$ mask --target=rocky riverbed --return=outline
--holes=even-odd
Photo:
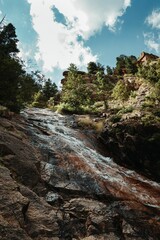
[[[91,240],[95,239],[124,240],[160,240],[160,185],[154,181],[150,180],[134,171],[118,165],[110,158],[101,154],[95,138],[89,130],[89,132],[78,129],[75,124],[73,116],[63,116],[52,112],[48,110],[30,109],[26,109],[21,116],[13,116],[12,119],[0,118],[0,182],[1,186],[0,191],[0,239],[6,240],[11,239],[61,240],[78,239],[82,239]]]

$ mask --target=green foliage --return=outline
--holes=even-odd
[[[91,97],[91,93],[89,88],[86,84],[86,82],[80,74],[78,74],[78,71],[76,67],[72,65],[72,68],[68,68],[70,69],[68,75],[67,80],[63,87],[62,92],[62,102],[63,102],[69,105],[72,109],[76,111],[80,111],[82,108],[82,106],[90,105],[92,101]]]
[[[7,107],[12,111],[19,112],[21,108],[29,104],[34,100],[34,105],[42,105],[46,102],[57,93],[57,86],[48,79],[42,88],[41,85],[44,79],[44,75],[40,74],[37,70],[35,73],[29,74],[25,71],[21,60],[16,55],[19,51],[17,46],[18,40],[15,32],[15,28],[11,23],[7,25],[0,28],[0,34],[0,104]],[[40,91],[41,87],[43,91]],[[35,94],[35,99],[33,98]]]
[[[157,124],[158,123],[159,125],[159,117],[156,116],[151,113],[147,113],[149,114],[145,114],[141,119],[141,120],[145,126],[149,125],[148,126],[153,124]]]
[[[102,72],[104,75],[104,66],[99,63],[91,62],[89,62],[87,68],[89,74],[93,74],[94,75],[98,72]]]
[[[103,100],[105,109],[105,111],[108,107],[108,99],[110,95],[111,89],[113,88],[113,84],[111,83],[109,78],[105,77],[106,76],[102,73],[104,72],[98,71],[96,74],[96,80],[94,82],[96,86],[96,88],[98,99]]]
[[[33,107],[37,107],[42,108],[46,106],[46,102],[44,98],[43,92],[41,90],[39,91],[36,93],[35,92],[34,99],[34,100],[32,104]]]
[[[76,65],[72,63],[71,63],[67,70],[70,72],[78,73],[78,69]]]
[[[12,24],[8,24],[8,25],[2,27],[0,31],[0,104],[7,107],[8,108],[12,111],[19,112],[20,110],[26,103],[31,101],[33,97],[35,91],[37,91],[38,87],[31,75],[27,74],[24,70],[23,68],[22,61],[18,58],[16,54],[19,52],[17,45],[18,39],[17,39],[14,26]]]
[[[106,69],[107,75],[109,76],[113,75],[113,69],[109,66],[107,66]]]
[[[56,95],[58,91],[57,87],[55,83],[52,83],[50,79],[48,79],[45,83],[43,87],[34,95],[34,99],[32,105],[32,106],[37,107],[45,107],[49,106],[51,109],[51,106],[54,106],[54,102]]]
[[[136,61],[137,61],[136,57],[131,55],[132,56],[121,55],[115,59],[117,60],[116,65],[115,71],[117,75],[124,75],[125,73],[130,74],[135,74],[137,72],[137,68]]]
[[[89,62],[87,68],[89,74],[96,74],[97,70],[97,64],[94,62]]]
[[[104,70],[105,70],[104,66],[100,63],[97,63],[97,72],[102,72],[100,73],[104,74]]]
[[[52,97],[53,97],[57,94],[58,90],[57,86],[54,82],[53,84],[49,78],[45,83],[42,89],[42,90],[44,97],[46,100],[47,101]]]
[[[160,78],[159,81],[155,84],[155,88],[154,95],[155,93],[155,98],[160,101]]]
[[[34,79],[32,75],[27,73],[23,75],[22,75],[19,80],[19,83],[17,95],[18,102],[20,103],[20,106],[24,106],[24,107],[28,104],[29,104],[33,101],[35,93],[39,91],[41,87]]]
[[[157,101],[160,102],[160,79],[159,81],[155,83],[153,89],[152,88],[152,93],[151,93],[150,97],[153,101]]]
[[[142,109],[147,109],[145,108],[152,109],[154,106],[154,101],[150,100],[146,100],[142,105]]]
[[[112,96],[114,99],[119,100],[117,99],[124,100],[128,99],[128,98],[130,94],[130,93],[127,88],[127,87],[124,82],[125,81],[119,80],[113,89]]]
[[[3,27],[1,32],[0,33],[0,54],[1,56],[5,55],[8,56],[12,53],[14,55],[19,52],[18,47],[17,49],[17,44],[18,40],[15,32],[15,28],[10,22],[9,24]]]
[[[111,116],[110,120],[112,123],[116,123],[120,121],[121,119],[121,115],[117,115],[119,114]]]
[[[131,91],[130,95],[132,98],[136,98],[137,94],[136,91]]]
[[[155,83],[159,81],[160,77],[160,61],[157,62],[159,63],[153,63],[155,64],[147,63],[149,64],[139,66],[137,76],[138,74],[138,76],[150,81]]]
[[[0,117],[5,117],[8,113],[8,109],[5,107],[0,105]]]
[[[0,58],[0,104],[5,106],[9,108],[10,110],[14,111],[18,111],[20,107],[18,101],[17,97],[19,90],[18,90],[20,83],[20,79],[23,73],[22,67],[21,66],[17,60],[13,59],[9,56],[4,57]]]
[[[124,107],[117,113],[120,114],[130,113],[134,110],[133,106],[127,106],[129,107]]]
[[[55,107],[55,108],[58,113],[65,113],[63,114],[67,113],[65,114],[70,113],[75,113],[76,112],[75,108],[71,106],[67,103],[62,102]]]
[[[91,116],[85,115],[84,116],[78,117],[77,125],[82,128],[85,129],[93,129],[98,133],[100,133],[102,130],[104,126],[104,120],[100,120],[96,122],[94,120]]]

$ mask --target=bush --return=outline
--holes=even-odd
[[[112,93],[112,97],[117,100],[119,99],[123,100],[127,100],[130,94],[130,92],[127,88],[127,87],[123,81],[121,80],[119,80],[115,86]]]
[[[150,108],[154,108],[154,104],[155,105],[153,101],[149,100],[145,101],[142,105],[142,109]]]
[[[133,106],[127,106],[129,107],[125,107],[121,109],[118,113],[119,114],[131,113],[134,109]]]
[[[116,123],[120,121],[121,119],[121,115],[120,115],[116,114],[118,115],[113,115],[110,119],[110,120],[112,123]]]
[[[130,97],[135,98],[136,98],[137,94],[136,91],[131,91],[130,96]]]
[[[90,116],[82,116],[84,117],[79,117],[78,119],[78,123],[77,123],[79,127],[93,129],[98,133],[101,132],[104,126],[104,120],[97,121],[97,122],[93,120]]]
[[[151,124],[155,124],[159,123],[159,117],[156,116],[152,114],[147,114],[141,118],[142,121],[145,126],[148,126],[146,125],[150,126]]]
[[[8,113],[8,109],[5,107],[0,105],[0,117],[3,117]]]
[[[41,108],[46,107],[46,99],[45,99],[43,94],[42,91],[40,91],[35,94],[33,103],[31,104],[33,107],[37,107]]]
[[[155,83],[159,81],[160,75],[160,61],[156,62],[158,63],[148,63],[147,65],[143,65],[138,68],[138,72],[137,75],[145,79]]]
[[[56,106],[55,107],[56,111],[59,113],[76,113],[76,109],[72,107],[67,103],[61,103]]]

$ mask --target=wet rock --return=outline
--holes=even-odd
[[[157,183],[152,181],[116,164],[109,158],[103,156],[95,150],[93,143],[88,136],[78,129],[72,129],[67,127],[70,118],[61,116],[46,110],[31,109],[26,111],[25,117],[30,116],[30,123],[20,118],[13,122],[6,120],[5,124],[0,122],[0,136],[1,146],[3,150],[0,159],[0,178],[1,182],[0,191],[0,226],[0,238],[6,240],[10,239],[61,240],[96,239],[131,240],[159,240],[160,232],[160,217],[159,219],[160,208],[159,197],[160,189]],[[41,120],[43,131],[36,131],[39,126],[30,124],[36,118]],[[127,141],[132,138],[132,134],[128,133]],[[45,134],[45,128],[48,133],[50,134]]]
[[[9,133],[10,132],[1,131],[0,134],[0,141],[1,161],[5,166],[9,168],[14,177],[18,179],[18,181],[26,185],[27,186],[31,186],[33,187],[38,182],[39,178],[39,174],[36,166],[38,163],[38,158],[36,157],[36,153],[35,149],[30,146],[26,143],[14,136]]]
[[[25,227],[24,218],[22,210],[28,203],[29,199],[23,196],[19,191],[19,187],[15,181],[11,178],[11,174],[9,170],[6,167],[0,166],[0,219],[0,238],[4,240],[13,239],[18,239],[16,240],[26,239],[24,240],[32,239],[26,234],[25,229]]]

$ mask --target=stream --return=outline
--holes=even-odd
[[[88,194],[88,193],[102,195],[111,195],[114,197],[127,200],[133,200],[156,209],[160,209],[160,197],[159,199],[160,188],[159,184],[144,177],[136,173],[136,172],[120,166],[113,162],[113,160],[109,157],[105,157],[95,150],[96,147],[91,143],[89,135],[84,134],[82,130],[75,127],[75,124],[72,116],[66,116],[58,114],[49,110],[32,108],[33,109],[27,109],[21,114],[26,118],[29,123],[29,127],[33,137],[33,143],[41,149],[45,157],[44,161],[41,162],[41,170],[42,178],[50,184],[58,188],[68,188],[66,189],[81,191]]]

